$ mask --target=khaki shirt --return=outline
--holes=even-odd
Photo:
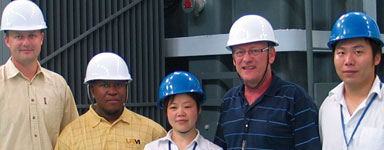
[[[10,58],[5,65],[0,66],[0,137],[0,150],[52,150],[62,129],[73,120],[78,118],[78,114],[73,96],[69,87],[63,77],[38,65],[38,71],[31,81],[22,74],[14,65]]]
[[[150,142],[165,136],[166,132],[163,127],[154,121],[131,111],[126,108],[124,108],[122,115],[113,123],[108,122],[105,118],[101,117],[90,107],[89,111],[68,125],[60,135],[56,145],[55,150],[143,150],[145,145]]]

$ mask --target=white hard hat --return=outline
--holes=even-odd
[[[5,8],[2,15],[1,24],[1,31],[7,30],[24,31],[28,31],[46,29],[47,27],[41,10],[35,3],[28,0],[17,0],[9,3]]]
[[[248,43],[264,41],[267,42],[271,42],[274,46],[278,46],[278,44],[275,38],[273,29],[270,23],[264,18],[258,15],[247,15],[243,16],[237,20],[235,22],[232,26],[229,33],[229,38],[227,42],[226,48],[229,50],[232,50],[232,47],[236,45],[244,44]]]
[[[96,80],[123,80],[132,81],[131,75],[130,75],[127,64],[125,62],[121,57],[116,54],[109,52],[105,52],[98,54],[92,58],[88,64],[84,81],[84,83],[88,83],[89,81]]]

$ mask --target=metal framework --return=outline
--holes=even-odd
[[[164,40],[163,13],[163,5],[162,1],[154,0],[121,0],[117,1],[105,0],[62,0],[58,1],[46,0],[36,0],[45,15],[48,27],[45,32],[46,36],[40,57],[40,61],[43,66],[62,75],[66,79],[72,90],[80,113],[84,113],[88,108],[90,103],[87,98],[86,92],[86,88],[83,82],[88,61],[96,54],[105,51],[115,52],[125,59],[128,64],[133,80],[129,86],[129,99],[127,103],[128,108],[134,111],[149,117],[158,122],[162,122],[162,117],[155,105],[157,97],[157,88],[164,73],[163,38]]]

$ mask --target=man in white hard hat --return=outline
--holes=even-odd
[[[4,40],[6,45],[10,50],[11,56],[5,65],[0,66],[0,138],[0,150],[24,149],[43,150],[52,150],[61,131],[70,122],[78,117],[78,113],[72,93],[64,78],[58,74],[41,67],[38,61],[38,57],[40,53],[44,37],[43,29],[47,28],[43,15],[39,7],[33,2],[26,0],[11,1],[5,8],[2,15],[1,26],[1,30],[5,32]]]
[[[128,96],[128,84],[132,79],[125,61],[119,56],[113,53],[105,52],[97,55],[92,58],[87,66],[86,75],[84,82],[87,86],[88,96],[91,101],[97,103],[90,105],[88,112],[69,124],[59,136],[55,150],[103,150],[107,149],[116,150],[121,150],[125,149],[134,150],[143,150],[145,145],[150,142],[165,136],[166,132],[162,126],[150,119],[129,110],[125,106]]]
[[[223,99],[221,114],[215,138],[214,143],[226,149],[310,149],[312,150],[321,149],[318,128],[318,111],[316,106],[311,98],[302,87],[288,82],[281,79],[270,69],[276,57],[276,51],[274,47],[278,45],[271,24],[264,18],[257,15],[246,15],[237,20],[231,27],[227,44],[227,48],[232,51],[233,61],[236,70],[243,82],[243,84],[230,89],[225,95]]]

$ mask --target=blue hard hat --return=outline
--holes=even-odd
[[[350,12],[341,16],[335,23],[332,30],[329,40],[327,44],[330,49],[333,50],[336,42],[340,40],[346,39],[363,37],[372,39],[377,42],[380,46],[381,48],[383,45],[383,41],[381,40],[380,33],[378,26],[374,20],[369,16],[364,13],[360,12]]]
[[[188,72],[180,71],[175,71],[165,77],[160,85],[159,90],[159,98],[157,102],[158,107],[162,110],[162,104],[164,100],[166,97],[178,94],[187,93],[195,93],[199,94],[203,96],[203,101],[200,103],[203,103],[205,99],[204,96],[205,95],[202,89],[198,79],[192,74]]]

